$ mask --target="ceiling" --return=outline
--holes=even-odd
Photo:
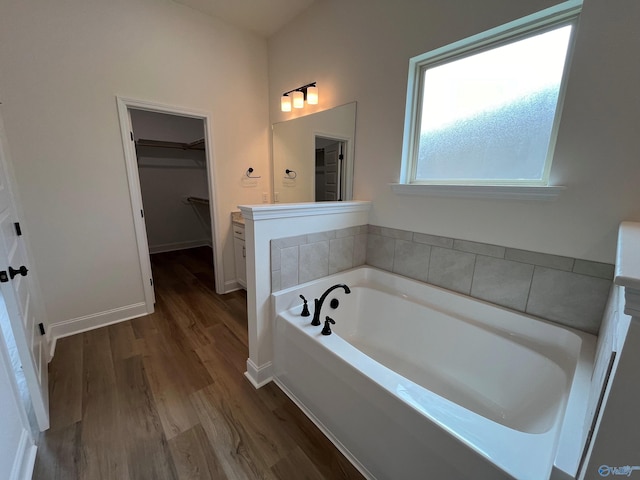
[[[274,33],[317,0],[173,0],[182,4],[204,13],[218,17],[238,27],[250,30],[263,36],[268,37]]]

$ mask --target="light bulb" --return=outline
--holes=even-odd
[[[284,112],[290,112],[292,109],[291,97],[287,95],[283,95],[281,98],[281,111]]]
[[[304,96],[303,92],[299,91],[294,91],[293,94],[293,107],[296,108],[303,108],[304,106]]]
[[[316,86],[312,86],[307,88],[307,103],[311,105],[319,104],[318,103],[318,87]]]

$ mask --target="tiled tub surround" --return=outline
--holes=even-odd
[[[272,292],[287,288],[332,274],[365,264],[367,248],[368,226],[363,225],[336,230],[272,240],[271,245],[271,264]]]
[[[271,245],[272,291],[276,291],[357,266],[365,264],[438,286],[591,333],[598,332],[612,283],[614,269],[613,265],[504,247],[414,232],[370,225],[310,235],[273,240]]]

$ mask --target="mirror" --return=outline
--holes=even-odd
[[[273,178],[274,200],[278,203],[289,203],[344,200],[352,200],[352,195],[356,115],[356,101],[335,108],[274,124],[272,128],[273,140]]]

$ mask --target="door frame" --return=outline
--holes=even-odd
[[[207,112],[175,106],[124,97],[116,96],[119,119],[127,173],[134,225],[147,313],[153,313],[155,296],[154,288],[150,281],[152,277],[149,249],[145,222],[140,212],[144,210],[134,141],[131,133],[133,129],[129,114],[129,109],[143,110],[154,112],[200,119],[204,121],[204,133],[208,188],[209,190],[211,227],[215,281],[215,288],[217,293],[224,293],[224,278],[222,252],[216,211],[217,200],[216,195],[214,165],[212,152],[211,115]]]
[[[329,133],[322,131],[318,131],[314,130],[312,133],[313,137],[314,153],[315,154],[316,137],[320,137],[325,139],[334,140],[343,144],[343,154],[345,158],[341,163],[341,179],[342,201],[349,201],[353,199],[353,192],[354,156],[355,138],[333,133]],[[315,197],[315,182],[314,184],[314,199]],[[314,158],[314,166],[315,164],[315,156]]]

